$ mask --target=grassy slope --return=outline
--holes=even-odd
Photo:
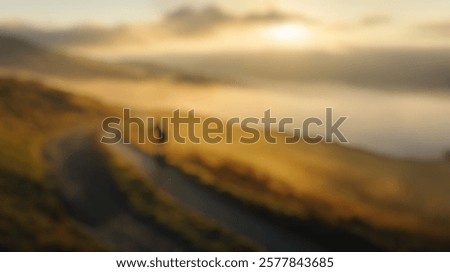
[[[235,145],[173,145],[164,148],[169,161],[188,173],[198,176],[205,182],[240,199],[275,213],[297,218],[318,218],[328,225],[341,226],[351,232],[366,238],[385,248],[394,249],[437,249],[448,248],[450,239],[448,232],[450,208],[448,197],[450,172],[447,162],[411,162],[391,159],[333,145],[311,145],[300,144],[291,146],[259,144],[249,146]],[[25,101],[21,101],[23,93],[8,90],[44,89],[40,86],[11,82],[3,80],[0,94],[2,118],[0,138],[2,147],[0,161],[2,177],[19,175],[37,181],[42,179],[45,167],[41,164],[39,148],[48,138],[48,127],[60,127],[62,120],[70,125],[76,123],[80,115],[80,109],[57,103],[60,98],[49,96],[42,100],[31,95]],[[48,118],[56,112],[64,114],[58,118]],[[48,112],[41,109],[50,106]]]
[[[0,248],[7,250],[98,250],[102,249],[101,245],[86,235],[68,215],[59,202],[50,181],[46,179],[45,166],[41,158],[40,146],[52,135],[64,128],[81,121],[79,117],[96,116],[95,112],[84,111],[70,96],[50,90],[36,83],[24,83],[10,79],[0,79],[0,114],[2,118],[0,124],[0,193],[2,201],[0,208]]]
[[[218,144],[182,145],[172,142],[156,150],[150,145],[142,147],[151,152],[163,152],[171,164],[179,167],[188,173],[197,176],[206,183],[237,198],[262,209],[271,214],[284,217],[288,223],[296,220],[315,223],[320,222],[331,229],[339,229],[367,240],[379,247],[394,250],[444,250],[450,248],[450,235],[448,231],[450,224],[450,202],[448,198],[450,174],[450,169],[447,162],[419,162],[398,160],[340,146],[323,144],[311,145],[301,143],[294,145],[272,145],[261,141],[253,145],[231,144]],[[236,130],[235,139],[242,134]]]
[[[167,231],[177,235],[194,250],[223,251],[247,251],[262,250],[259,246],[244,238],[235,235],[215,222],[205,218],[193,211],[182,209],[178,206],[177,202],[163,191],[157,188],[154,182],[148,177],[132,169],[127,161],[119,158],[111,152],[107,154],[109,168],[115,179],[118,189],[127,197],[130,206],[137,214],[145,220],[149,220],[165,227]]]
[[[35,83],[18,81],[13,79],[0,79],[0,113],[2,117],[0,124],[0,196],[2,200],[0,207],[0,249],[7,250],[31,251],[38,250],[99,250],[106,249],[91,237],[82,231],[82,227],[70,217],[59,201],[54,183],[48,174],[50,170],[43,159],[42,148],[51,139],[74,129],[90,127],[97,130],[100,126],[100,122],[107,113],[113,110],[90,100],[76,97]],[[130,207],[144,220],[155,223],[177,237],[190,248],[197,250],[259,250],[257,246],[246,240],[237,236],[207,219],[183,208],[157,188],[145,177],[133,171],[129,164],[115,157],[102,153],[108,163],[109,169],[115,178],[116,185],[129,201]]]

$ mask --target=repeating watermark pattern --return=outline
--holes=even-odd
[[[343,116],[333,119],[333,108],[325,108],[325,120],[315,117],[309,117],[300,122],[295,122],[294,118],[290,117],[277,118],[272,115],[270,109],[266,110],[261,117],[233,117],[223,120],[216,117],[201,118],[195,114],[195,110],[190,110],[183,115],[179,109],[173,111],[171,116],[157,118],[153,117],[143,117],[132,116],[130,109],[125,108],[121,117],[113,116],[104,119],[102,124],[103,135],[100,142],[105,144],[130,143],[133,135],[138,144],[152,143],[157,144],[164,144],[171,140],[183,144],[188,142],[198,144],[202,142],[213,144],[222,143],[231,144],[237,141],[242,144],[252,144],[263,140],[271,144],[275,144],[281,140],[286,144],[293,144],[302,141],[312,144],[316,144],[320,142],[333,143],[331,142],[349,143],[340,129],[348,117]],[[324,133],[312,132],[320,130]]]

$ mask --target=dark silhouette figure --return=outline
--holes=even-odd
[[[158,145],[159,144],[165,143],[167,142],[167,138],[165,133],[163,129],[160,125],[156,125],[155,129],[156,133],[156,137]]]
[[[450,162],[450,150],[448,150],[444,155],[445,160]]]

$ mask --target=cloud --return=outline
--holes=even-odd
[[[273,9],[263,13],[251,13],[243,17],[242,20],[245,22],[255,22],[262,23],[260,22],[267,23],[275,22],[292,21],[296,21],[301,22],[305,24],[315,24],[319,22],[319,21],[303,14],[291,14],[282,12],[278,10]]]
[[[422,34],[435,37],[440,37],[448,39],[450,36],[450,21],[439,21],[441,22],[427,23],[418,25],[416,28],[420,34]]]
[[[367,15],[360,19],[360,25],[363,26],[369,27],[374,26],[384,25],[390,23],[392,20],[392,18],[386,15],[382,14],[373,14],[371,15]]]
[[[274,9],[259,13],[255,12],[241,15],[234,14],[223,9],[218,6],[213,5],[201,8],[194,8],[190,6],[184,6],[167,13],[157,21],[124,24],[113,26],[108,26],[85,24],[64,28],[40,28],[30,24],[12,23],[6,23],[0,24],[0,34],[7,34],[46,46],[63,49],[83,49],[84,52],[90,49],[110,48],[123,46],[146,47],[150,48],[176,42],[180,43],[187,38],[210,37],[225,29],[230,29],[238,31],[255,26],[290,21],[300,21],[305,24],[312,24],[318,22],[301,14],[290,14]]]
[[[302,23],[309,24],[315,23],[317,21],[302,14],[290,14],[274,9],[259,13],[250,13],[239,16],[228,12],[217,6],[208,6],[202,9],[195,9],[189,6],[185,6],[168,13],[160,23],[161,26],[167,27],[178,34],[185,35],[209,33],[219,28],[227,25],[232,26],[247,26],[251,25],[291,21],[301,21]]]
[[[216,77],[230,78],[244,81],[248,78],[266,80],[306,83],[339,83],[362,87],[376,88],[386,90],[416,90],[423,91],[435,89],[443,89],[450,90],[450,78],[448,72],[450,68],[450,49],[424,48],[420,49],[407,47],[392,47],[390,48],[353,48],[344,52],[334,53],[319,51],[301,51],[281,52],[213,54],[196,56],[186,55],[165,56],[156,60],[163,63],[172,61],[171,65],[175,64],[179,67]]]
[[[199,33],[208,32],[214,29],[223,24],[228,23],[234,20],[234,18],[219,8],[215,6],[210,6],[205,8],[201,10],[197,10],[189,6],[185,6],[168,13],[160,23],[161,27],[167,27],[173,31],[179,34],[185,35],[189,35]]]

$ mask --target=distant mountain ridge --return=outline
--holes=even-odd
[[[348,85],[357,87],[374,88],[385,90],[422,90],[439,89],[450,90],[450,48],[419,48],[409,47],[399,48],[394,47],[390,48],[356,48],[338,53],[312,50],[282,51],[240,52],[202,53],[194,54],[170,54],[154,57],[147,61],[154,63],[158,63],[166,67],[175,67],[179,69],[188,69],[194,73],[208,77],[232,79],[244,83],[265,83],[270,82],[278,84],[282,82],[299,83],[327,83]]]
[[[207,84],[217,81],[211,77],[202,76],[184,69],[170,68],[160,65],[147,62],[121,62],[113,63],[98,61],[76,56],[71,56],[61,52],[28,42],[16,37],[0,35],[0,70],[4,70],[12,72],[26,72],[49,76],[90,79],[97,78],[138,80],[145,79],[166,77],[178,82],[183,82],[193,84]],[[221,80],[222,84],[225,81]]]
[[[69,77],[100,77],[137,78],[143,76],[132,70],[123,68],[115,65],[94,61],[79,57],[74,57],[33,44],[11,36],[0,36],[0,68],[11,70],[15,69],[27,72],[34,72],[58,76]]]

